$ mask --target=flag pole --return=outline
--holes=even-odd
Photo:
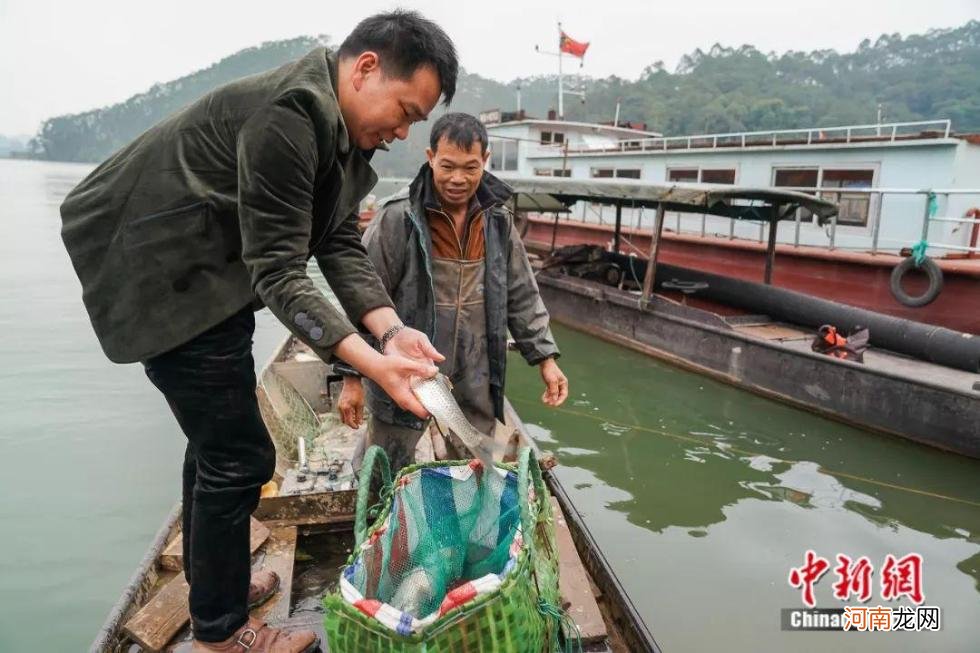
[[[558,64],[558,72],[559,89],[558,98],[558,114],[559,120],[564,120],[563,105],[563,84],[562,61],[561,34],[562,36],[561,23],[562,22],[558,21],[559,39]]]

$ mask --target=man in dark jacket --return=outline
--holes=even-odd
[[[260,487],[273,476],[276,452],[258,411],[251,344],[255,310],[266,305],[295,335],[326,360],[335,354],[378,384],[402,408],[423,418],[426,414],[409,389],[410,375],[431,376],[440,357],[424,334],[403,326],[359,239],[355,215],[360,201],[377,181],[369,161],[376,147],[406,137],[411,124],[424,119],[443,95],[447,105],[454,94],[458,67],[453,43],[438,26],[415,13],[396,11],[362,21],[334,54],[322,47],[285,66],[220,87],[157,125],[112,156],[70,192],[62,206],[63,238],[82,285],[84,301],[105,354],[114,362],[142,362],[151,381],[163,393],[188,440],[183,471],[183,552],[196,650],[303,652],[317,645],[313,632],[285,634],[248,619],[248,607],[274,594],[279,580],[269,572],[250,579],[249,516],[258,504]],[[306,274],[309,258],[315,258],[347,315],[335,310]],[[359,336],[355,324],[377,337],[380,353]]]
[[[447,358],[439,366],[453,384],[453,393],[468,420],[482,432],[492,436],[496,421],[502,421],[508,329],[527,363],[538,366],[546,389],[541,399],[548,405],[559,406],[567,396],[569,384],[555,361],[559,354],[525,249],[506,204],[511,195],[510,187],[483,169],[489,155],[487,131],[474,116],[452,112],[440,118],[432,128],[426,162],[408,189],[386,200],[363,236],[363,242],[404,322],[424,332]],[[367,390],[370,414],[365,443],[384,447],[394,469],[412,462],[423,424],[414,414],[401,410],[383,388],[369,380]],[[353,370],[340,368],[346,377],[338,408],[345,423],[354,428],[360,424],[364,403],[362,385]]]

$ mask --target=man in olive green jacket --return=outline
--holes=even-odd
[[[155,126],[105,161],[73,190],[62,205],[63,238],[82,286],[84,302],[104,352],[113,362],[142,362],[151,381],[165,396],[187,439],[183,479],[184,567],[189,584],[195,650],[300,652],[317,646],[313,632],[285,634],[248,619],[248,607],[274,594],[279,580],[271,573],[249,578],[249,517],[274,470],[275,450],[258,412],[251,344],[255,310],[265,305],[299,338],[324,359],[336,354],[385,389],[399,405],[423,418],[426,414],[407,386],[411,375],[431,376],[440,357],[423,333],[403,327],[359,239],[355,215],[360,201],[377,181],[369,161],[376,147],[406,137],[411,123],[425,119],[442,95],[448,104],[454,93],[458,67],[453,43],[438,26],[413,12],[395,11],[363,20],[334,54],[322,47],[287,65],[221,87]],[[306,274],[307,260],[315,258],[347,315],[334,309]],[[357,324],[380,340],[379,354],[358,335]]]

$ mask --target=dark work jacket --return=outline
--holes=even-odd
[[[324,48],[315,49],[303,58],[271,71],[244,78],[215,90],[155,126],[109,158],[68,194],[62,206],[62,236],[82,286],[83,299],[104,352],[115,362],[142,361],[180,345],[247,306],[267,306],[296,335],[322,357],[328,358],[335,343],[356,330],[353,325],[371,308],[392,305],[362,245],[355,221],[359,202],[377,182],[367,153],[352,147],[336,98],[336,58]],[[349,318],[333,308],[307,275],[307,262],[314,256]]]
[[[504,204],[512,195],[511,188],[490,173],[485,172],[475,197],[484,213],[485,263],[484,296],[487,325],[490,391],[496,417],[502,421],[508,329],[528,364],[536,364],[559,353],[549,327],[549,317],[543,303],[521,239],[513,224],[513,216]],[[406,190],[382,201],[382,206],[364,234],[363,241],[400,318],[408,325],[425,333],[431,341],[435,340],[436,313],[432,271],[432,242],[424,205],[434,197],[431,168],[427,162]],[[375,383],[366,380],[367,404],[372,416],[386,423],[418,429],[424,425],[414,415],[399,408]],[[355,374],[349,366],[341,364],[336,367],[341,374]]]

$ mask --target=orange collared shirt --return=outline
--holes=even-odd
[[[478,260],[485,257],[485,241],[483,225],[484,221],[484,213],[481,209],[468,217],[464,233],[460,236],[450,215],[438,209],[430,208],[426,210],[432,242],[433,256],[440,259],[469,260]]]

